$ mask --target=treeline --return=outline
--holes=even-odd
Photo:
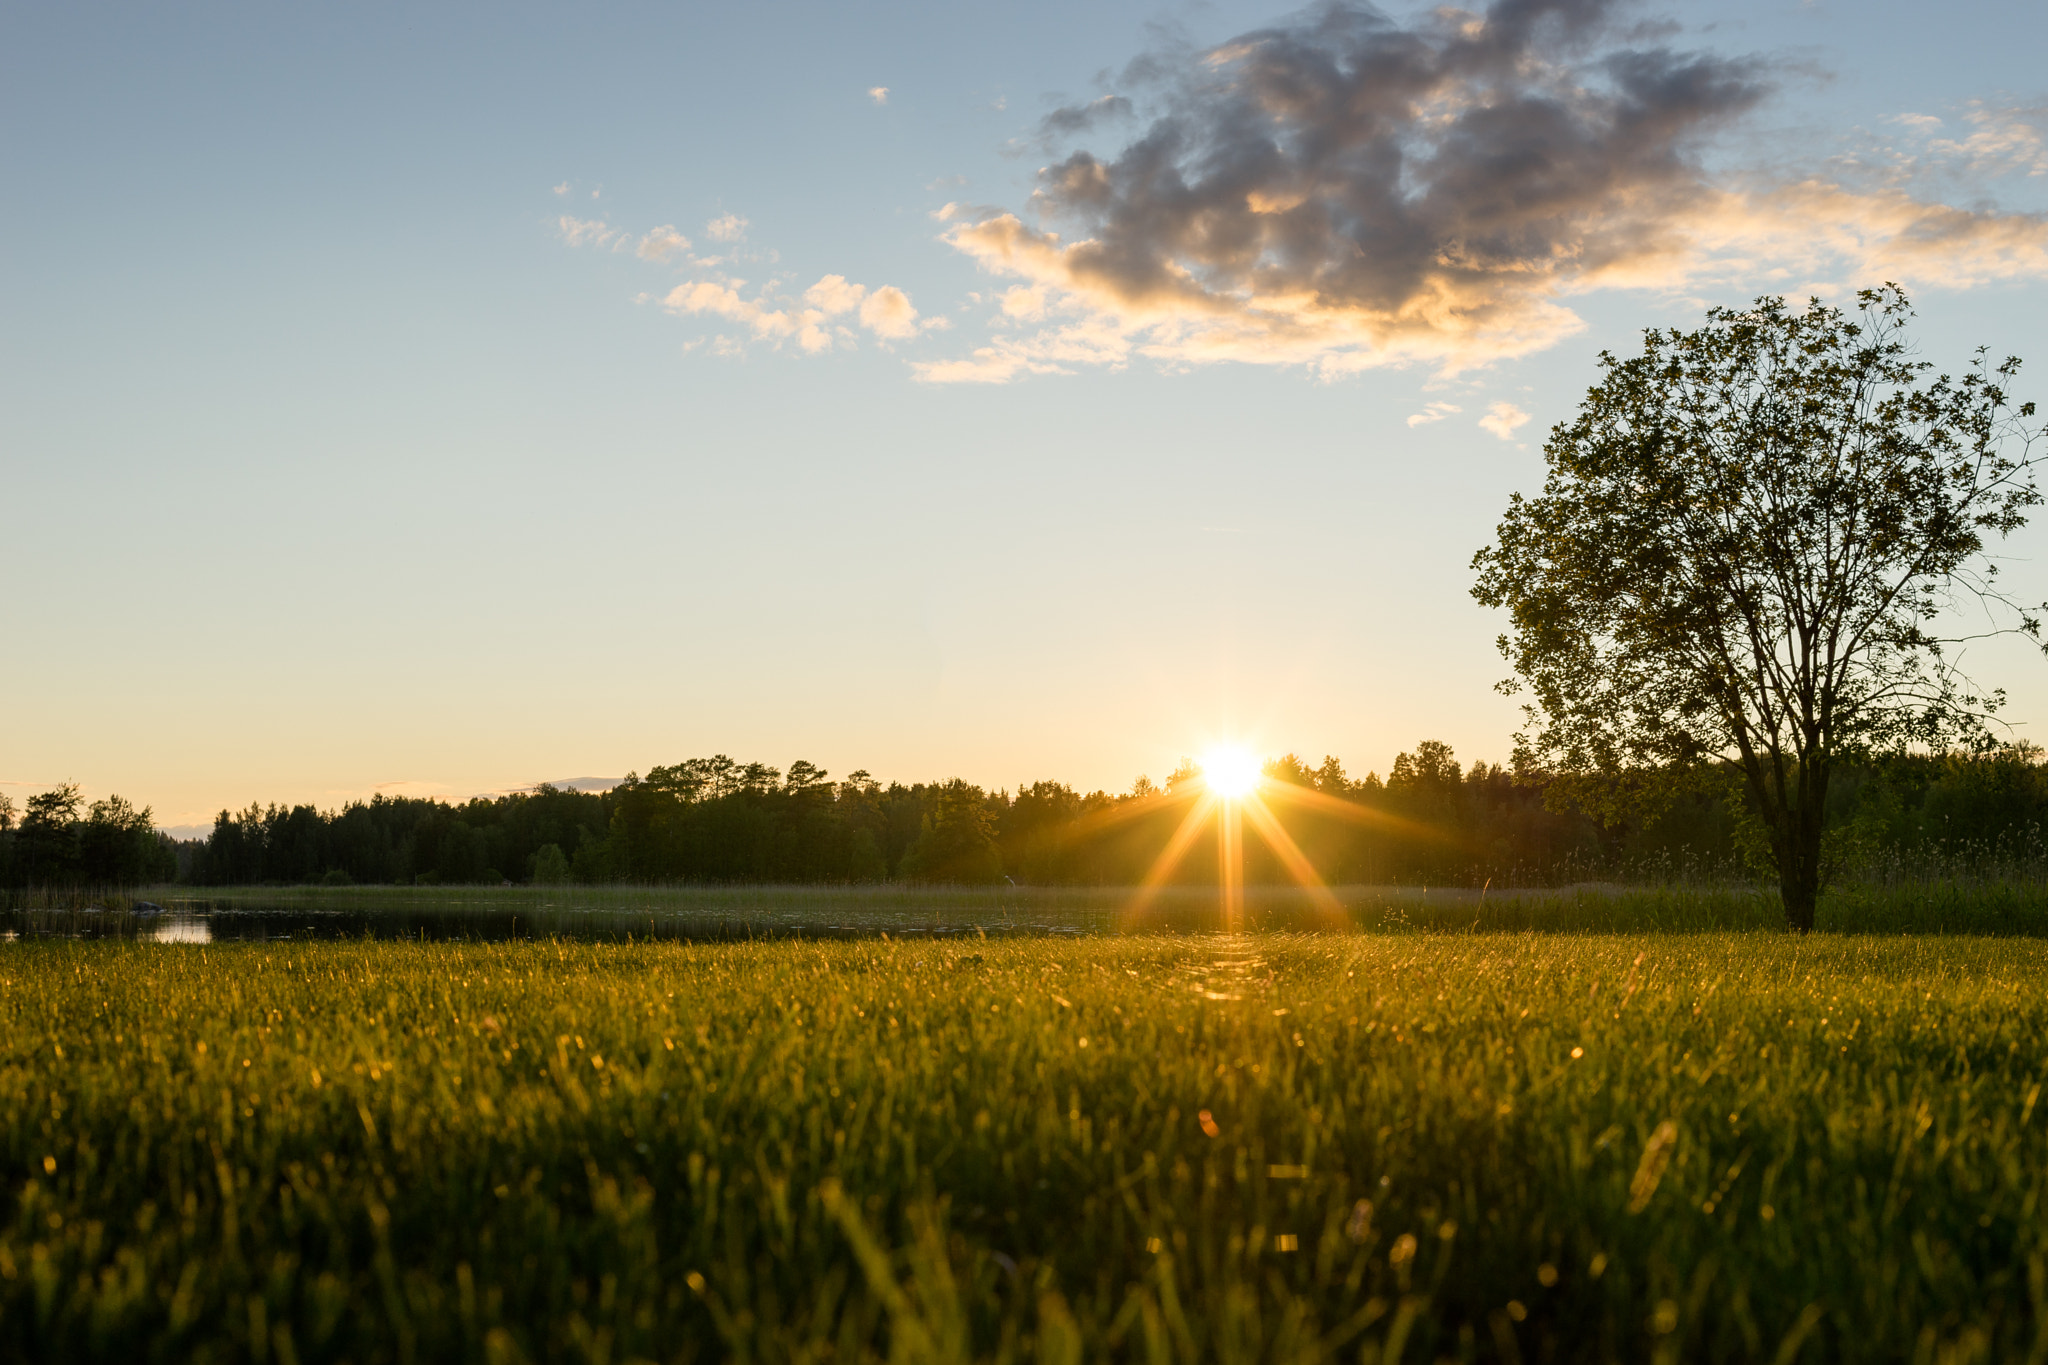
[[[276,806],[221,813],[209,838],[175,847],[139,835],[126,804],[99,803],[79,821],[77,874],[113,881],[84,849],[130,848],[129,870],[165,871],[174,850],[177,879],[196,884],[308,883],[850,883],[891,881],[1129,885],[1145,879],[1193,805],[1200,774],[1187,764],[1158,786],[1141,777],[1127,793],[1081,792],[1052,780],[994,792],[963,781],[883,785],[863,770],[838,781],[806,761],[781,769],[719,756],[651,769],[602,794],[550,788],[459,803],[381,796],[334,811]],[[1694,784],[1666,803],[1657,816],[1610,823],[1584,813],[1602,803],[1562,799],[1548,779],[1483,763],[1461,766],[1449,746],[1431,740],[1398,757],[1387,776],[1350,777],[1335,757],[1312,767],[1290,754],[1267,764],[1263,800],[1316,871],[1329,883],[1536,884],[1596,877],[1719,875],[1759,870],[1763,844],[1734,787]],[[1830,811],[1836,846],[1846,858],[2030,850],[2048,819],[2048,772],[2037,750],[2014,749],[1978,756],[1904,756],[1836,773]],[[1218,862],[1214,821],[1199,825],[1169,883],[1213,883]],[[1249,820],[1242,836],[1247,880],[1278,883],[1289,874]],[[33,868],[56,869],[46,833],[28,841],[26,820],[14,844],[36,843]],[[106,836],[124,818],[128,844]]]
[[[28,797],[18,817],[12,798],[0,792],[0,886],[128,886],[173,880],[179,869],[175,842],[154,830],[150,808],[137,808],[117,795],[87,805],[75,783]]]

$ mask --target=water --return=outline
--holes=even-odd
[[[1340,908],[1333,918],[1321,901],[1291,887],[1246,887],[1243,916],[1225,926],[1214,887],[1167,887],[1140,899],[1130,887],[888,887],[292,887],[215,889],[155,888],[133,895],[66,892],[0,905],[0,941],[51,938],[181,944],[359,939],[486,942],[536,939],[741,941],[754,939],[993,937],[1109,932],[1213,932],[1220,928],[1346,929],[1373,922],[1405,924],[1408,913],[1459,907],[1468,914],[1485,907],[1485,892],[1460,888],[1333,887]],[[1495,891],[1493,900],[1556,893]]]
[[[158,910],[49,909],[0,911],[0,943],[45,938],[177,944],[315,941],[352,939],[491,942],[542,939],[593,941],[725,941],[790,938],[946,938],[1082,932],[1088,924],[1048,922],[976,924],[955,917],[858,916],[763,910],[734,913],[700,909],[627,910],[540,906],[516,909],[481,906],[440,909],[391,906],[335,908],[173,902]]]

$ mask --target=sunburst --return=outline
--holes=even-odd
[[[1342,907],[1267,803],[1267,794],[1284,803],[1294,799],[1296,788],[1268,780],[1258,759],[1241,746],[1220,746],[1207,752],[1198,763],[1199,782],[1178,787],[1154,799],[1163,803],[1187,802],[1190,806],[1138,889],[1129,913],[1141,917],[1161,886],[1171,877],[1213,816],[1217,831],[1219,896],[1222,926],[1228,933],[1242,929],[1244,914],[1243,826],[1247,821],[1321,913],[1334,919],[1343,917]],[[1372,819],[1368,812],[1324,797],[1316,804],[1326,810],[1332,807],[1352,818]]]

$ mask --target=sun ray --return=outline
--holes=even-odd
[[[1457,843],[1456,837],[1438,828],[1336,798],[1310,788],[1279,782],[1268,782],[1261,787],[1263,794],[1284,804],[1297,805],[1318,813],[1373,827],[1409,838],[1442,843]]]
[[[1203,792],[1186,815],[1137,888],[1134,896],[1125,913],[1126,920],[1133,920],[1143,914],[1167,877],[1171,875],[1201,832],[1207,815],[1216,802],[1214,798]]]
[[[1244,812],[1262,838],[1318,909],[1333,919],[1343,919],[1345,913],[1341,904],[1328,888],[1307,858],[1257,793],[1250,793],[1242,801]]]
[[[1245,797],[1225,799],[1219,803],[1219,835],[1218,844],[1219,866],[1220,916],[1223,932],[1238,933],[1242,927],[1244,904],[1244,888],[1241,813]]]
[[[1070,828],[1070,836],[1098,833],[1167,807],[1196,799],[1203,794],[1193,785],[1184,785],[1178,789],[1159,790],[1142,797],[1120,799],[1113,805],[1083,816]]]

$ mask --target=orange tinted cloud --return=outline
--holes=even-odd
[[[966,220],[950,205],[943,239],[993,275],[1023,282],[1002,296],[995,336],[968,356],[915,367],[928,382],[990,382],[1146,357],[1172,366],[1217,361],[1305,365],[1323,374],[1420,361],[1447,373],[1545,348],[1584,326],[1566,300],[1593,287],[1671,288],[1708,281],[1969,284],[2048,273],[2048,225],[2040,216],[1957,209],[1894,186],[1871,190],[1821,180],[1733,185],[1707,173],[1700,155],[1713,136],[1751,114],[1771,88],[1767,63],[1641,43],[1605,0],[1503,0],[1482,14],[1440,9],[1407,26],[1363,6],[1331,6],[1200,53],[1153,55],[1133,68],[1160,92],[1158,116],[1114,156],[1079,149],[1041,169],[1029,214],[994,211]],[[2030,127],[1984,117],[1969,155],[2031,166]],[[1135,107],[1122,98],[1055,112],[1040,128],[1045,139],[1083,134]]]

